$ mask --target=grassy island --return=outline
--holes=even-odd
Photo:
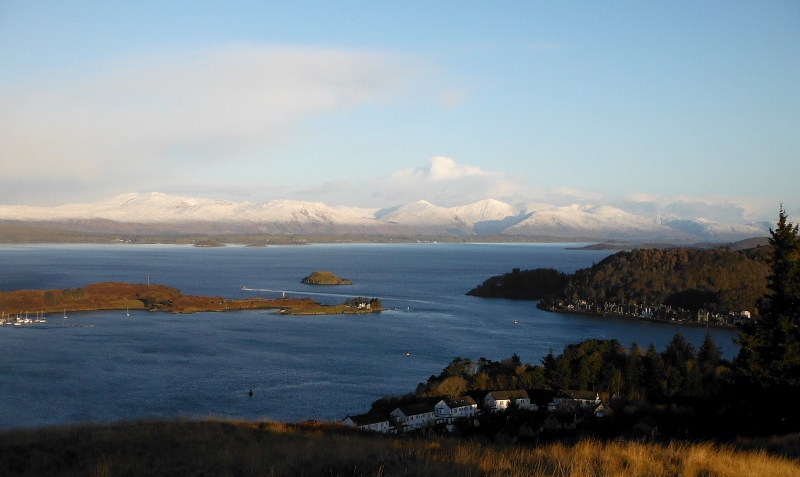
[[[321,285],[351,285],[354,283],[347,279],[341,278],[329,271],[315,271],[301,281],[302,284]]]
[[[210,312],[261,309],[275,309],[284,314],[337,314],[341,312],[338,308],[323,306],[310,298],[284,298],[272,299],[258,298],[233,300],[220,297],[213,297],[185,295],[175,288],[162,285],[132,284],[117,282],[102,282],[80,288],[45,290],[23,290],[0,292],[0,310],[5,317],[41,313],[67,313],[72,311],[121,310],[142,310],[181,313]]]

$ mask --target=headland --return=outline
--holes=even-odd
[[[345,305],[325,306],[309,298],[289,298],[285,297],[273,299],[261,298],[239,299],[228,299],[217,296],[204,296],[184,295],[176,288],[155,284],[133,284],[118,282],[101,282],[78,288],[42,290],[21,290],[0,292],[0,317],[9,322],[14,317],[36,314],[67,314],[74,311],[133,310],[161,311],[171,313],[221,312],[226,311],[269,309],[277,310],[281,314],[339,314],[344,312],[351,313],[361,313],[381,311],[380,307],[361,308]]]

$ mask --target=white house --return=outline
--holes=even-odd
[[[749,311],[741,311],[740,313],[733,318],[733,323],[736,324],[743,324],[748,323],[751,319],[751,315]]]
[[[342,422],[343,425],[376,432],[386,433],[390,431],[389,419],[384,414],[373,412],[351,416],[347,416]]]
[[[583,409],[588,410],[596,408],[601,402],[599,395],[596,391],[585,391],[563,390],[558,392],[548,406],[548,410],[553,410],[560,409],[564,410],[577,409]]]
[[[484,399],[484,406],[488,412],[498,412],[505,411],[513,403],[520,409],[530,409],[530,399],[528,393],[523,390],[514,390],[510,391],[495,391],[488,393]]]
[[[421,403],[398,407],[390,413],[390,418],[395,424],[395,428],[400,432],[406,432],[418,429],[432,426],[435,422],[435,412],[434,407],[426,403]]]
[[[456,399],[447,398],[438,402],[434,407],[436,418],[448,424],[452,423],[454,420],[470,418],[476,415],[478,411],[476,402],[469,396],[454,398]]]

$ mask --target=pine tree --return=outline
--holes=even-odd
[[[707,331],[705,338],[699,349],[698,356],[698,363],[705,369],[712,369],[719,365],[722,359],[722,353],[721,348],[717,345],[710,332],[711,331]]]
[[[649,400],[657,400],[663,397],[666,391],[665,366],[663,359],[656,349],[654,344],[651,343],[648,348],[643,358],[644,368],[645,369],[644,382]]]
[[[553,348],[551,347],[548,354],[540,361],[542,365],[544,370],[545,378],[547,385],[551,388],[555,388],[556,384],[558,371],[558,367],[555,355],[554,356]]]
[[[798,237],[798,226],[788,222],[786,213],[781,205],[777,226],[775,230],[770,230],[771,237],[769,242],[772,247],[768,260],[771,272],[768,278],[768,293],[759,305],[759,315],[752,324],[744,326],[737,341],[740,348],[735,364],[740,374],[752,382],[765,386],[777,385],[782,386],[800,386],[800,237]]]

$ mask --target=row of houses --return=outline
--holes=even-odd
[[[710,323],[720,325],[740,325],[750,322],[752,318],[749,311],[727,311],[721,312],[702,309],[696,311],[659,304],[647,306],[634,303],[619,304],[611,302],[599,304],[580,299],[572,302],[558,302],[544,306],[548,311],[577,312],[601,315],[614,315],[666,321]]]
[[[579,414],[593,413],[598,418],[606,417],[609,411],[601,401],[597,392],[568,390],[556,391],[537,391],[532,402],[531,395],[525,390],[491,391],[485,395],[480,410],[477,402],[470,396],[443,399],[432,405],[428,403],[419,403],[401,406],[393,410],[389,416],[374,412],[346,417],[342,422],[345,425],[372,431],[402,433],[443,424],[450,432],[457,421],[469,421],[483,413],[492,414],[505,412],[511,408],[533,411],[554,411],[573,414],[571,422],[577,425]]]

